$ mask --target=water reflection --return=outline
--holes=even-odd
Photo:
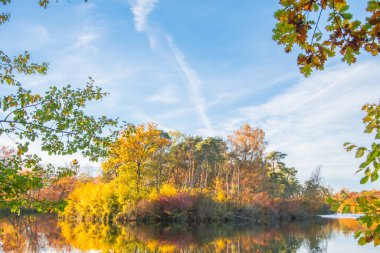
[[[68,251],[71,247],[67,240],[62,236],[60,228],[57,225],[57,218],[53,215],[30,215],[18,217],[14,215],[8,215],[6,216],[0,216],[0,235],[1,247],[4,252],[35,252],[48,251],[49,249],[53,249],[59,252]]]
[[[0,236],[2,251],[7,252],[58,252],[71,251],[75,249],[80,251],[97,250],[104,252],[166,252],[227,252],[231,253],[240,252],[298,252],[306,248],[306,252],[327,252],[328,242],[338,234],[350,236],[353,242],[352,234],[359,226],[357,222],[351,219],[339,220],[322,220],[297,223],[281,226],[263,227],[243,225],[200,225],[142,226],[132,225],[120,227],[103,224],[72,224],[64,222],[58,222],[56,216],[42,215],[34,215],[30,216],[5,216],[0,218],[0,224],[1,232]],[[356,252],[354,248],[352,252]]]

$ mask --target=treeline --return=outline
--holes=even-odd
[[[133,221],[179,221],[220,221],[230,220],[263,222],[306,217],[328,210],[324,202],[330,191],[324,186],[318,170],[302,185],[296,177],[297,170],[284,164],[285,154],[276,151],[267,153],[264,130],[245,124],[226,139],[218,137],[187,136],[178,132],[166,132],[159,130],[155,124],[139,125],[130,125],[121,133],[117,141],[110,146],[108,158],[102,163],[102,173],[99,177],[79,183],[69,195],[63,217],[69,220],[106,221],[115,219],[122,222]]]

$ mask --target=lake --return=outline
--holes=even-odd
[[[340,219],[322,219],[304,222],[295,222],[290,224],[273,226],[243,225],[234,225],[230,224],[220,225],[214,224],[192,225],[145,225],[111,226],[104,224],[72,224],[59,221],[55,215],[26,215],[19,217],[11,215],[2,215],[0,219],[0,251],[5,252],[141,252],[157,252],[181,252],[185,253],[200,252],[226,252],[230,253],[241,252],[307,252],[362,253],[380,252],[380,248],[376,248],[372,245],[358,246],[352,234],[361,226],[353,219],[346,218]]]

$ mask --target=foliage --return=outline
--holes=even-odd
[[[119,212],[119,208],[118,199],[115,193],[115,189],[113,184],[109,184],[100,182],[93,181],[89,181],[78,185],[69,195],[63,216],[68,220],[77,220],[81,221],[84,220],[92,222],[96,220],[101,221],[107,221],[111,215]]]
[[[288,168],[282,160],[286,158],[286,154],[276,151],[271,151],[265,158],[267,164],[270,187],[270,191],[273,197],[288,198],[293,197],[298,195],[301,189],[301,185],[296,177],[297,171],[294,167]]]
[[[177,132],[168,134],[158,129],[156,125],[150,123],[146,125],[129,125],[120,135],[117,141],[111,145],[108,158],[102,163],[103,175],[83,184],[79,184],[69,196],[67,206],[63,214],[68,220],[106,221],[110,220],[127,221],[168,221],[231,220],[235,214],[236,219],[256,221],[265,216],[268,221],[287,220],[308,216],[323,209],[325,196],[329,193],[323,185],[319,173],[315,180],[307,181],[304,187],[297,181],[295,168],[288,168],[282,160],[286,155],[279,152],[272,152],[265,159],[265,143],[263,130],[244,125],[230,136],[228,142],[218,137],[185,136]],[[273,154],[279,154],[275,162]],[[267,185],[273,183],[273,188]]]
[[[374,56],[378,55],[380,50],[380,2],[377,0],[367,0],[367,16],[365,21],[354,19],[349,6],[346,0],[280,0],[281,8],[274,15],[277,21],[275,28],[273,30],[273,39],[279,44],[285,46],[285,52],[289,53],[293,50],[294,46],[298,46],[301,52],[298,56],[297,63],[301,71],[305,76],[309,76],[313,69],[319,70],[323,70],[326,62],[329,58],[333,57],[338,53],[342,55],[342,61],[347,62],[349,64],[355,63],[359,54],[364,50]],[[327,21],[320,20],[324,11],[327,17]],[[323,30],[321,24],[326,24]]]
[[[380,105],[376,104],[367,104],[362,107],[362,110],[366,112],[366,116],[363,118],[363,122],[365,125],[365,129],[364,133],[373,134],[375,135],[375,140],[370,147],[359,147],[354,144],[348,142],[343,145],[347,151],[356,150],[355,158],[360,158],[367,154],[366,159],[363,163],[361,163],[356,173],[364,171],[364,176],[359,183],[366,184],[370,178],[371,182],[377,181],[379,177],[378,173],[380,168],[380,144],[376,141],[380,139]]]
[[[237,192],[235,196],[239,202],[241,200],[248,202],[252,193],[262,191],[266,181],[268,180],[267,175],[263,160],[264,159],[265,141],[265,134],[263,130],[258,128],[254,129],[249,124],[244,124],[240,129],[235,131],[233,135],[228,136],[228,140],[230,148],[229,158],[233,169],[232,174],[236,174],[236,185],[234,185],[234,179],[231,177],[231,193]]]
[[[102,100],[107,94],[102,89],[94,85],[94,81],[90,79],[84,88],[75,89],[70,86],[52,86],[44,93],[40,94],[26,88],[26,84],[21,84],[17,79],[20,75],[29,76],[37,74],[46,75],[48,68],[48,63],[32,63],[30,53],[25,52],[14,57],[9,56],[4,52],[0,50],[0,82],[3,92],[0,98],[0,111],[5,114],[0,120],[0,137],[6,136],[14,141],[17,147],[17,154],[0,159],[0,189],[2,193],[0,199],[0,207],[9,207],[14,211],[19,211],[21,207],[25,207],[29,203],[24,199],[20,200],[19,196],[24,195],[34,188],[41,188],[43,181],[42,176],[44,169],[41,164],[41,159],[35,155],[27,155],[30,142],[40,142],[41,150],[46,151],[50,154],[63,155],[73,154],[80,152],[94,161],[107,154],[107,146],[117,137],[117,132],[111,129],[117,125],[117,121],[103,116],[97,118],[86,113],[85,108],[89,102]],[[0,25],[9,20],[10,13],[0,13]],[[39,5],[46,7],[49,1],[39,0]],[[10,4],[11,0],[1,0],[0,4]],[[28,169],[27,173],[22,171]],[[33,202],[37,203],[34,198]],[[51,165],[47,169],[51,169]]]
[[[19,206],[32,206],[37,208],[41,208],[40,204],[29,193],[30,190],[37,188],[42,187],[43,183],[42,178],[43,168],[40,162],[40,158],[35,155],[30,155],[22,157],[16,154],[13,154],[6,157],[1,157],[0,162],[0,185],[1,189],[0,198],[0,206],[3,208],[9,208],[13,211],[18,212],[20,211]]]
[[[360,212],[365,215],[359,219],[360,222],[366,225],[367,230],[358,231],[355,235],[361,245],[372,242],[373,241],[375,246],[380,245],[380,197],[378,193],[374,192],[369,192],[356,197],[354,202],[353,199],[347,192],[342,192],[334,199],[329,199],[329,203],[333,204],[332,208],[335,211],[340,211],[344,213],[351,212]],[[366,153],[366,160],[361,163],[357,173],[364,171],[364,176],[360,181],[361,184],[365,184],[369,182],[369,178],[373,182],[377,181],[379,177],[380,161],[380,144],[376,141],[380,139],[380,104],[367,104],[363,106],[362,110],[366,112],[366,116],[362,119],[366,127],[364,133],[373,134],[375,139],[370,147],[361,147],[351,143],[345,143],[344,146],[347,151],[356,150],[355,158],[362,158]]]
[[[144,187],[145,185],[149,185],[151,180],[152,181],[156,180],[152,186],[156,186],[156,190],[160,186],[161,182],[159,177],[154,177],[152,176],[154,172],[149,170],[151,168],[149,164],[154,156],[171,143],[165,134],[165,133],[157,129],[156,125],[149,123],[146,127],[143,125],[136,126],[130,125],[121,133],[118,139],[110,148],[108,159],[102,164],[102,167],[107,179],[111,180],[113,179],[118,182],[118,189],[126,193],[119,196],[124,196],[129,200],[133,199],[138,200],[144,198],[149,191],[148,187]],[[132,197],[132,192],[135,192]]]

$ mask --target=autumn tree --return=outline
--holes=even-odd
[[[254,191],[259,189],[262,184],[264,184],[266,176],[264,163],[265,135],[264,131],[261,129],[252,127],[248,124],[244,124],[239,130],[234,131],[233,135],[228,136],[228,140],[230,149],[230,161],[231,165],[234,169],[235,179],[232,177],[231,183],[235,180],[236,186],[237,200],[241,201],[241,193],[244,192],[249,195]]]
[[[102,169],[108,180],[117,179],[119,180],[121,184],[130,184],[133,182],[135,189],[128,189],[136,192],[135,198],[139,199],[146,193],[149,186],[154,185],[159,182],[153,183],[152,176],[156,179],[158,178],[153,175],[158,172],[154,170],[149,171],[148,168],[152,168],[149,164],[157,154],[159,152],[170,144],[168,137],[163,131],[159,130],[155,124],[151,123],[145,125],[137,125],[139,126],[130,125],[123,131],[121,132],[120,136],[115,143],[111,145],[107,160],[102,165]]]
[[[277,21],[275,28],[273,30],[273,39],[279,44],[285,46],[285,52],[290,53],[296,45],[300,51],[297,60],[297,64],[304,75],[309,76],[314,69],[319,70],[323,70],[328,59],[333,57],[337,54],[341,55],[343,61],[349,64],[355,63],[359,54],[365,51],[374,56],[378,56],[380,49],[380,2],[377,0],[367,0],[366,10],[367,14],[365,20],[354,19],[349,6],[346,0],[279,0],[281,7],[274,15]],[[327,20],[322,19],[327,16]]]

